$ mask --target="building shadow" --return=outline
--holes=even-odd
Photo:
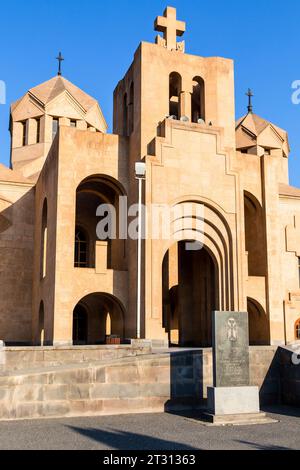
[[[281,450],[289,451],[293,449],[284,446],[270,445],[272,444],[266,445],[252,442],[244,440],[235,440],[235,442],[246,445],[251,447],[255,450],[275,451],[283,451]]]
[[[170,398],[165,404],[165,412],[191,417],[191,410],[195,411],[205,409],[207,400],[207,386],[212,384],[206,384],[204,378],[209,374],[207,370],[205,375],[204,370],[209,368],[209,362],[208,357],[210,349],[185,349],[181,351],[175,350],[170,352]],[[212,369],[211,376],[212,378]]]
[[[261,406],[275,405],[279,405],[281,402],[281,389],[280,366],[280,349],[278,348],[273,358],[259,391],[259,395],[260,401]]]
[[[175,442],[143,434],[134,433],[127,431],[122,431],[114,429],[108,430],[93,428],[84,428],[73,426],[67,426],[70,430],[83,436],[100,444],[106,445],[108,449],[125,450],[186,450],[184,451],[193,450],[198,450],[191,446],[177,442]]]

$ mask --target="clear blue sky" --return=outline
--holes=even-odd
[[[291,184],[300,186],[300,107],[291,103],[291,83],[300,78],[299,28],[300,0],[251,0],[244,2],[233,0],[198,1],[194,0],[109,1],[95,0],[11,0],[0,3],[0,79],[7,83],[7,105],[0,105],[0,162],[9,164],[9,104],[20,97],[30,88],[54,76],[57,71],[56,57],[60,49],[66,59],[63,65],[64,76],[98,99],[111,130],[112,112],[112,95],[114,87],[130,65],[134,52],[141,40],[154,42],[153,22],[155,17],[162,14],[166,4],[177,7],[179,19],[187,21],[187,31],[185,35],[187,53],[205,56],[221,56],[235,59],[236,117],[243,115],[246,109],[245,92],[249,86],[255,91],[254,112],[288,130],[292,149],[290,160],[290,174]]]

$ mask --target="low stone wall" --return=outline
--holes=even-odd
[[[66,364],[77,364],[97,361],[118,359],[124,357],[128,357],[151,353],[151,342],[133,342],[132,344],[124,345],[77,346],[57,347],[52,346],[40,347],[6,347],[0,348],[0,371],[4,369],[11,370],[31,368],[36,368],[61,365]]]
[[[134,357],[113,360],[108,364],[83,364],[79,366],[62,366],[47,370],[43,369],[35,372],[16,371],[12,374],[0,375],[0,419],[4,420],[34,418],[91,415],[103,415],[122,414],[145,412],[161,412],[168,408],[171,400],[194,400],[202,386],[198,370],[201,365],[201,359],[199,353],[190,353],[185,355],[161,354],[142,355]]]
[[[207,388],[213,384],[212,349],[167,350],[150,354],[145,354],[146,349],[138,350],[126,357],[102,358],[98,361],[94,360],[96,352],[113,350],[115,354],[125,354],[126,347],[110,347],[52,349],[51,361],[55,358],[54,365],[41,360],[41,367],[32,369],[7,369],[0,371],[0,420],[13,419],[111,414],[149,412],[161,412],[165,410],[183,409],[187,406],[202,407],[206,404]],[[250,359],[251,385],[259,385],[261,404],[277,403],[280,398],[280,377],[278,371],[278,355],[276,347],[250,347]],[[74,365],[72,352],[84,354],[84,359]],[[57,365],[58,358],[52,355],[56,352],[63,355],[64,364]],[[66,351],[70,353],[67,359],[65,355]],[[44,347],[44,353],[49,350]]]

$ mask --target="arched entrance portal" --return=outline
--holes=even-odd
[[[111,334],[119,336],[122,340],[124,336],[124,309],[120,302],[112,295],[103,293],[92,293],[81,299],[75,307],[73,313],[73,344],[104,344],[106,340],[106,336]]]
[[[216,262],[210,252],[205,248],[190,251],[186,249],[187,243],[182,241],[173,245],[167,252],[164,258],[162,270],[163,314],[163,326],[169,334],[169,342],[173,345],[201,347],[211,347],[212,343],[212,312],[218,308],[219,300],[218,278]]]

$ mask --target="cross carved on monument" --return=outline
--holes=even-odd
[[[164,16],[158,16],[155,21],[154,28],[157,31],[162,32],[165,42],[166,48],[169,50],[178,50],[177,40],[177,36],[181,36],[185,33],[186,26],[185,22],[177,20],[176,15],[176,8],[171,7],[167,7],[164,12]]]

